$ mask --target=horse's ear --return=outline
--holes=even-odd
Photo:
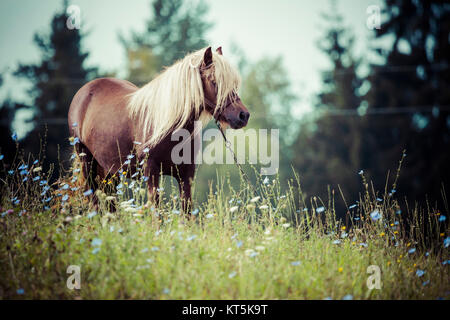
[[[208,47],[205,52],[204,55],[203,62],[206,67],[210,66],[212,63],[212,54],[211,47]]]
[[[217,48],[216,51],[218,54],[223,55],[222,51],[222,47],[221,46]]]

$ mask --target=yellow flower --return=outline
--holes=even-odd
[[[413,266],[414,267],[418,266],[417,265],[416,262]]]
[[[338,272],[341,272],[339,273],[343,272],[343,268],[341,267],[339,267],[338,270]]]
[[[343,230],[346,230],[346,227],[344,226],[343,225],[341,229]]]
[[[440,236],[443,237],[444,237],[444,233],[440,233]]]
[[[386,235],[384,234],[386,233],[382,232],[380,233],[380,237],[382,237]]]
[[[397,259],[397,263],[400,263],[402,261],[399,259]]]
[[[127,171],[123,171],[123,173],[121,174],[126,175],[127,173]]]
[[[399,259],[403,258],[403,255],[398,256],[401,258]]]
[[[439,216],[440,214],[440,212],[438,212],[435,214]]]
[[[127,183],[125,180],[124,185],[128,185],[128,181]]]
[[[391,261],[388,261],[387,264],[389,267],[391,263]]]
[[[409,247],[411,244],[412,243],[407,243],[407,247]]]
[[[398,234],[398,231],[394,231],[394,234]]]
[[[394,223],[391,223],[390,226],[393,227],[394,225]]]
[[[105,179],[101,182],[103,183],[106,183],[107,181]]]
[[[108,184],[112,184],[112,181],[110,180],[109,179]]]

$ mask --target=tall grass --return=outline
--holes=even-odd
[[[449,241],[448,208],[442,211],[437,208],[401,205],[407,209],[403,211],[396,195],[396,182],[381,193],[375,191],[361,171],[362,191],[358,201],[348,203],[344,219],[338,219],[334,201],[348,201],[331,189],[329,200],[305,196],[301,189],[300,178],[295,172],[283,189],[278,177],[256,177],[257,194],[241,179],[240,187],[236,189],[227,176],[218,176],[215,183],[210,183],[207,201],[195,204],[190,218],[181,212],[176,185],[159,189],[160,205],[147,201],[144,177],[139,175],[127,180],[121,171],[116,176],[120,189],[108,180],[100,181],[101,189],[94,191],[99,200],[98,207],[94,207],[79,180],[79,168],[75,167],[53,185],[49,185],[51,170],[43,173],[38,160],[18,158],[15,164],[4,171],[0,216],[0,297],[7,299],[25,298],[100,299],[259,299],[432,299],[449,297]],[[68,268],[72,264],[81,268],[81,290],[67,288]],[[368,289],[368,266],[377,265],[380,270],[381,289]]]

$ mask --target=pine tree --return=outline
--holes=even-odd
[[[89,54],[83,51],[81,44],[84,35],[77,29],[69,29],[66,24],[69,17],[66,12],[68,2],[64,2],[62,10],[54,15],[51,22],[51,29],[49,34],[35,34],[34,41],[41,53],[42,59],[38,64],[24,64],[20,63],[18,68],[15,72],[16,76],[30,81],[32,85],[28,92],[33,100],[31,108],[33,112],[32,123],[34,128],[27,135],[23,142],[25,149],[35,154],[39,153],[41,148],[40,139],[47,145],[46,156],[49,163],[58,162],[58,144],[61,148],[61,160],[67,159],[68,152],[68,131],[66,121],[68,111],[72,98],[79,88],[96,74],[96,68],[86,68],[84,63]]]
[[[423,200],[426,194],[433,200],[441,199],[441,183],[448,187],[450,180],[450,172],[448,164],[450,160],[450,94],[448,89],[450,85],[450,4],[439,1],[413,1],[387,0],[384,9],[385,20],[375,35],[377,40],[388,38],[393,39],[392,46],[386,50],[379,47],[374,48],[385,63],[381,65],[373,65],[370,79],[371,87],[367,96],[371,110],[391,111],[393,114],[375,117],[370,124],[370,137],[367,141],[374,153],[368,166],[372,168],[373,175],[377,176],[394,166],[403,149],[407,149],[407,157],[399,180],[399,192],[410,199]]]

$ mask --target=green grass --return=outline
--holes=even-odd
[[[394,195],[371,192],[366,182],[357,206],[347,213],[346,226],[335,217],[333,193],[325,206],[318,198],[307,198],[297,186],[298,178],[289,182],[283,193],[278,180],[265,184],[262,177],[258,178],[259,200],[242,181],[237,191],[224,179],[211,186],[207,202],[194,205],[199,212],[190,220],[178,212],[180,204],[175,192],[162,191],[163,200],[158,208],[146,201],[142,183],[138,180],[127,195],[115,195],[118,211],[108,213],[108,201],[104,192],[98,192],[100,206],[94,215],[93,208],[80,189],[73,191],[61,189],[64,182],[74,187],[70,176],[61,180],[49,203],[42,203],[42,185],[31,179],[39,174],[41,181],[46,176],[29,166],[28,173],[29,179],[24,183],[19,173],[8,175],[2,186],[7,194],[3,199],[0,220],[0,297],[4,299],[280,299],[341,299],[348,294],[357,299],[448,299],[450,288],[449,266],[442,263],[449,259],[449,250],[443,244],[448,235],[448,221],[440,222],[438,217],[449,214],[434,208],[423,211],[418,207],[399,213],[399,204]],[[66,285],[69,265],[78,265],[81,269],[81,290],[69,290]],[[367,267],[377,265],[381,271],[381,289],[367,289]],[[376,209],[382,214],[382,218],[374,222],[369,216]],[[131,197],[135,199],[136,208],[120,204]],[[15,204],[10,199],[17,196],[21,203]],[[66,193],[69,200],[61,201]],[[426,272],[419,277],[417,270]],[[414,254],[407,252],[416,247]]]

